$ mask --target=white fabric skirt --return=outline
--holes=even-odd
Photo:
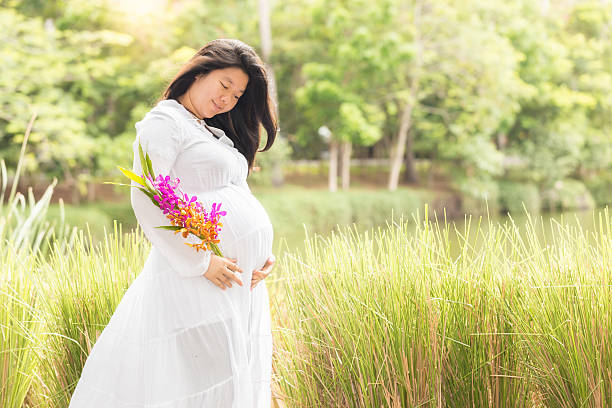
[[[142,271],[127,290],[111,319],[92,349],[71,400],[69,408],[116,408],[157,407],[162,408],[246,407],[269,408],[271,404],[271,378],[272,342],[269,301],[265,280],[260,282],[251,292],[250,285],[252,270],[261,268],[270,253],[271,231],[259,229],[254,231],[228,247],[220,246],[224,256],[237,259],[244,272],[236,275],[244,282],[242,287],[234,283],[232,287],[222,290],[204,277],[185,278],[177,274],[154,246],[151,251]]]

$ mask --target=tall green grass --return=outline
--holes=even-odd
[[[55,242],[47,257],[27,256],[9,250],[0,252],[0,394],[0,407],[7,408],[36,407],[63,408],[67,406],[86,359],[101,332],[105,327],[126,290],[142,268],[149,245],[140,231],[123,234],[121,226],[115,223],[115,231],[106,234],[103,242],[94,243],[91,236],[80,230],[74,239],[72,250],[67,251],[61,243]]]
[[[55,183],[51,184],[37,202],[30,187],[27,198],[17,190],[26,144],[35,116],[28,125],[22,146],[17,168],[14,174],[10,191],[8,191],[9,176],[4,160],[0,160],[0,406],[11,408],[29,404],[28,396],[35,377],[35,370],[43,352],[40,346],[40,339],[42,324],[39,307],[40,292],[36,283],[35,272],[40,257],[44,255],[49,247],[49,242],[56,237],[54,233],[56,225],[46,220],[46,214]],[[57,228],[60,233],[57,237],[64,249],[69,241],[65,240],[68,230],[63,225],[60,218],[60,224]]]
[[[108,322],[126,290],[141,270],[150,246],[140,231],[124,234],[120,224],[114,223],[114,232],[105,234],[103,242],[94,243],[91,235],[81,230],[76,238],[73,251],[65,252],[61,246],[56,244],[45,263],[40,265],[38,280],[42,291],[41,306],[45,332],[42,338],[45,354],[37,368],[38,381],[34,384],[33,391],[35,406],[66,408],[88,355],[100,334]]]
[[[33,374],[40,354],[39,345],[39,339],[41,324],[36,308],[37,302],[37,294],[34,281],[27,275],[27,271],[33,269],[34,263],[34,256],[18,256],[16,251],[0,250],[0,407],[20,407],[25,403],[27,395],[33,381]]]
[[[530,217],[524,232],[511,221],[504,224],[468,220],[460,231],[443,222],[429,222],[416,215],[416,230],[405,220],[388,223],[386,227],[361,234],[348,227],[328,237],[308,237],[304,251],[286,254],[280,263],[283,277],[274,281],[272,300],[276,345],[274,364],[279,390],[289,407],[333,406],[386,407],[538,407],[602,407],[612,405],[612,348],[610,343],[612,292],[610,216],[607,210],[597,216],[597,230],[591,233],[553,221],[554,238],[550,243],[541,242],[542,224]],[[458,234],[459,249],[452,246],[451,234]]]

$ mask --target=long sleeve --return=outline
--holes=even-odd
[[[169,265],[180,275],[184,277],[197,277],[203,275],[208,268],[212,252],[208,250],[204,251],[197,251],[184,243],[196,243],[201,240],[190,234],[187,238],[168,230],[154,228],[158,226],[171,225],[169,221],[160,209],[141,191],[133,187],[131,191],[131,203],[137,220],[145,235],[156,249],[165,257]],[[153,115],[149,114],[146,118],[136,124],[137,134],[133,147],[134,152],[133,171],[137,174],[142,174],[138,149],[138,141],[142,146],[144,153],[150,155],[155,175],[168,175],[181,149],[181,130],[172,117],[158,113]],[[132,186],[137,186],[136,182],[132,182]]]

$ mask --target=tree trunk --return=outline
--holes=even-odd
[[[412,117],[412,113],[414,105],[411,99],[406,104],[403,111],[400,122],[400,127],[397,138],[397,142],[395,148],[392,152],[390,174],[388,184],[388,189],[391,191],[395,191],[398,186],[400,173],[406,146],[407,139]]]
[[[414,36],[415,56],[414,66],[410,86],[410,93],[405,105],[401,114],[400,125],[398,133],[396,147],[392,149],[390,161],[391,165],[388,183],[388,190],[395,191],[398,186],[402,163],[404,159],[404,155],[406,151],[410,128],[412,123],[412,113],[414,108],[418,102],[418,95],[422,65],[422,49],[423,45],[421,39],[421,21],[422,3],[417,1],[414,7],[414,22],[415,38]],[[413,163],[412,140],[410,140],[409,152],[412,170],[414,172]]]
[[[271,6],[269,0],[259,0],[258,4],[260,37],[261,41],[262,54],[262,58],[266,68],[269,86],[269,90],[274,107],[275,115],[277,119],[277,127],[278,125],[279,117],[277,91],[274,71],[269,61],[272,50],[271,22],[270,13]],[[281,161],[274,161],[272,172],[272,182],[275,187],[281,186],[284,182]],[[282,138],[279,131],[276,138]]]
[[[352,145],[350,141],[343,141],[341,147],[341,163],[342,167],[341,170],[341,174],[342,190],[349,190],[350,180],[350,164],[352,149]]]
[[[405,166],[404,181],[408,183],[418,183],[418,175],[415,166],[415,160],[413,148],[413,144],[414,138],[413,133],[410,129],[408,132],[406,146],[406,154],[404,162]]]
[[[338,142],[332,138],[330,141],[330,147],[329,154],[330,152],[329,163],[329,174],[328,183],[329,191],[333,192],[337,191],[337,184],[338,162]]]

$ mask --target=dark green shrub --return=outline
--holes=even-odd
[[[501,210],[513,213],[524,213],[526,209],[530,213],[535,213],[539,212],[541,205],[540,197],[538,189],[536,185],[531,183],[526,183],[507,181],[503,181],[499,183],[499,202]]]
[[[602,173],[593,178],[589,180],[585,181],[586,186],[592,195],[596,205],[601,207],[612,204],[612,173],[608,172],[602,172]]]

